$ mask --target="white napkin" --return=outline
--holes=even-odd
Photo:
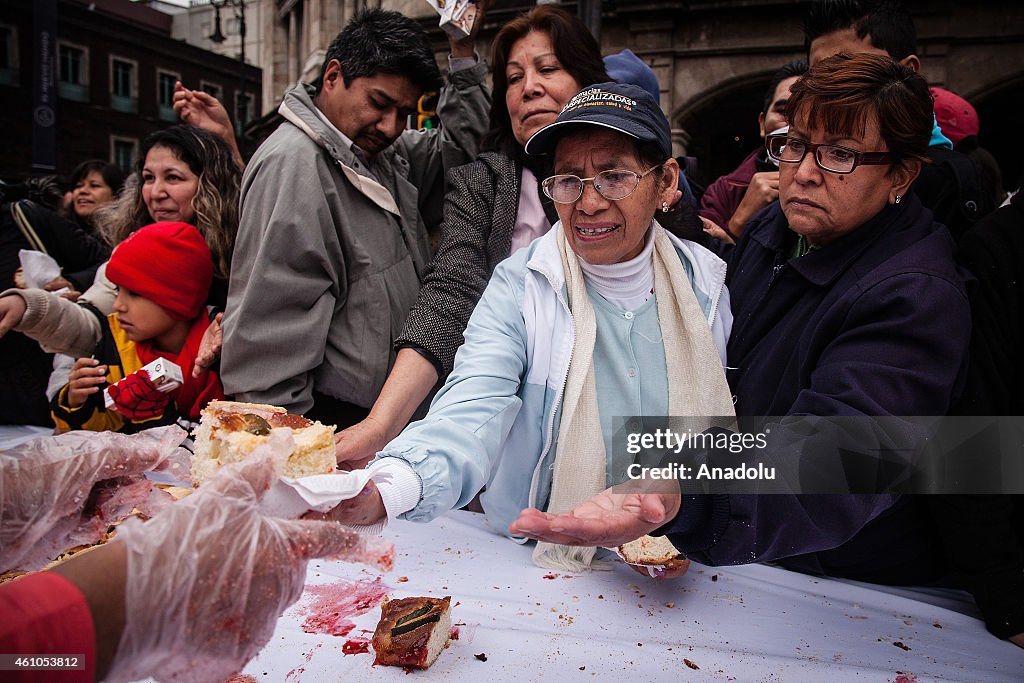
[[[18,254],[26,283],[29,288],[42,288],[46,284],[61,275],[61,269],[58,263],[51,257],[43,252],[21,249]],[[60,293],[69,290],[65,288],[56,293]]]
[[[308,511],[326,512],[345,500],[352,498],[359,494],[371,479],[371,472],[365,469],[349,472],[339,472],[299,478],[280,477],[262,499],[261,509],[268,514],[286,518],[295,518]]]

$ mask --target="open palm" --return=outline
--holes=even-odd
[[[680,506],[679,494],[661,493],[621,493],[621,487],[607,489],[569,511],[556,515],[531,508],[521,511],[519,518],[509,526],[510,533],[548,542],[569,545],[614,547],[636,539],[659,527],[674,517]]]

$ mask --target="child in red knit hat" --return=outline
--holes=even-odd
[[[50,407],[59,432],[77,429],[130,432],[176,422],[180,418],[197,422],[201,409],[211,400],[225,398],[217,373],[207,369],[194,379],[191,372],[202,336],[210,323],[204,306],[212,281],[212,259],[206,242],[195,227],[186,223],[166,222],[150,224],[134,232],[115,249],[107,266],[106,275],[119,288],[111,315],[105,317],[93,308],[102,323],[103,335],[92,358],[78,358],[70,374],[70,381],[55,395]],[[167,359],[183,369],[183,384],[167,394],[159,390],[143,367],[159,358]],[[102,388],[104,382],[113,405],[105,407]]]

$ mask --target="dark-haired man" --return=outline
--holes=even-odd
[[[864,52],[884,54],[919,73],[922,64],[916,53],[917,34],[913,19],[903,3],[897,0],[818,0],[810,5],[803,27],[809,63],[813,65],[822,59],[841,52],[851,53]],[[946,225],[957,240],[978,219],[994,209],[985,180],[980,170],[966,155],[953,151],[953,143],[944,135],[936,121],[933,129],[929,152],[933,164],[926,164],[912,187],[923,203],[932,210],[937,221]]]
[[[709,185],[702,198],[699,214],[726,231],[726,235],[714,235],[732,242],[741,234],[746,223],[758,212],[777,199],[779,178],[778,166],[769,160],[764,144],[750,153],[734,171],[719,178]],[[791,85],[808,70],[804,60],[796,60],[786,64],[774,73],[765,94],[763,106],[758,118],[761,139],[787,126],[786,111]]]
[[[840,52],[852,53],[863,52],[885,54],[915,71],[920,73],[920,60],[916,53],[916,30],[912,18],[901,2],[886,0],[819,0],[810,5],[804,21],[805,45],[811,65],[827,57]]]
[[[428,38],[416,22],[396,12],[370,10],[355,16],[330,45],[315,84],[300,84],[286,94],[279,110],[285,120],[249,161],[243,180],[240,224],[233,259],[226,314],[221,375],[227,391],[244,401],[273,404],[343,427],[362,419],[378,394],[393,359],[392,343],[417,295],[421,276],[430,256],[425,225],[439,224],[445,169],[472,160],[487,122],[490,98],[483,84],[487,65],[476,62],[472,38],[452,44],[450,75],[438,108],[444,126],[436,131],[405,131],[407,121],[422,93],[441,89],[442,81]]]

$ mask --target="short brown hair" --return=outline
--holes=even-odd
[[[804,113],[810,127],[822,128],[831,135],[863,135],[871,114],[876,116],[881,136],[890,152],[895,155],[896,163],[906,159],[925,160],[933,126],[933,104],[926,82],[921,76],[887,56],[873,53],[858,53],[854,55],[839,53],[817,63],[792,87],[787,107],[787,117],[792,125]]]
[[[512,133],[511,120],[505,99],[508,88],[506,69],[509,56],[515,43],[533,31],[538,31],[547,35],[562,67],[571,74],[580,87],[612,80],[608,77],[596,40],[580,19],[561,8],[551,5],[541,5],[505,24],[495,37],[492,46],[492,97],[489,128],[483,138],[482,149],[501,151],[518,160],[525,154]]]

